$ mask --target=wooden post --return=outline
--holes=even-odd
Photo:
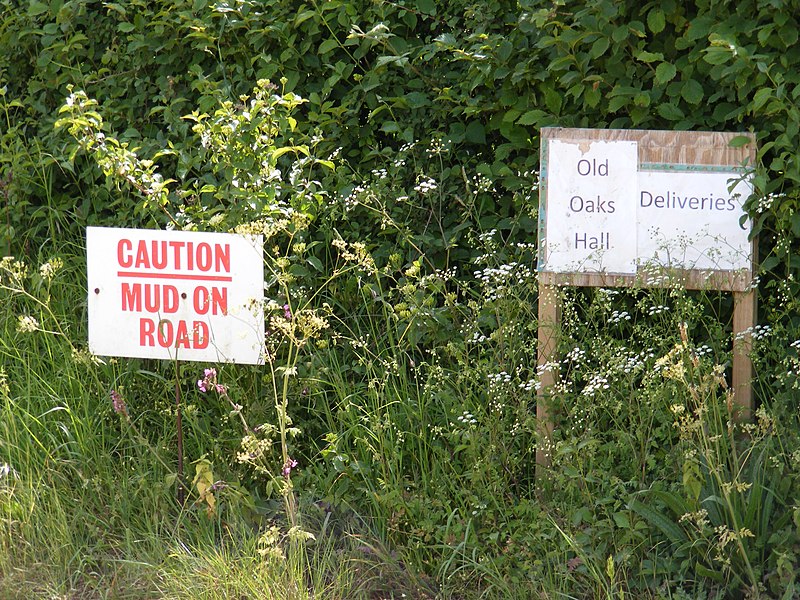
[[[561,315],[561,305],[557,286],[540,285],[538,305],[538,353],[537,362],[542,371],[540,375],[540,386],[537,392],[537,425],[539,433],[539,439],[536,452],[536,462],[538,467],[546,467],[550,465],[550,450],[553,426],[550,416],[548,404],[548,397],[555,382],[557,374],[552,367],[541,369],[548,363],[553,363],[556,355],[558,337]]]
[[[732,383],[734,394],[734,400],[739,410],[738,418],[745,421],[750,420],[752,413],[752,362],[750,358],[750,353],[752,349],[752,330],[756,321],[756,291],[752,290],[741,292],[733,292],[734,303],[733,320],[733,333],[734,337],[733,348]]]

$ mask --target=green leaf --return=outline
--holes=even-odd
[[[785,25],[779,29],[778,34],[782,42],[786,45],[787,49],[793,46],[797,43],[798,39],[798,31],[796,27],[789,25]]]
[[[685,490],[696,505],[699,500],[699,498],[702,488],[702,476],[699,464],[692,460],[686,460],[683,464],[682,482]]]
[[[655,53],[643,50],[635,54],[636,59],[646,63],[649,63],[662,60],[664,59],[664,55],[661,53]]]
[[[684,119],[685,115],[681,109],[674,104],[670,103],[663,103],[658,106],[658,112],[661,117],[668,120],[673,121],[678,121]]]
[[[628,96],[617,96],[612,98],[609,102],[609,112],[615,112],[617,111],[628,103],[630,99]]]
[[[131,23],[127,22],[121,22],[117,27],[118,31],[122,32],[123,33],[129,33],[135,30],[135,26]]]
[[[327,54],[335,48],[339,46],[339,42],[335,37],[324,40],[319,46],[318,53],[322,55]]]
[[[762,108],[772,96],[773,90],[770,88],[762,88],[757,91],[754,96],[750,107],[751,111],[755,112]]]
[[[780,259],[776,256],[770,256],[761,261],[760,267],[763,271],[767,272],[773,269],[779,265]],[[798,529],[800,532],[800,524],[798,524]],[[800,515],[800,510],[799,508],[797,514]]]
[[[451,33],[443,33],[434,39],[434,42],[449,47],[455,47],[457,44],[457,40],[455,36]]]
[[[626,39],[629,35],[628,28],[624,25],[619,25],[612,33],[612,39],[615,43],[619,43]]]
[[[544,89],[545,104],[552,113],[556,115],[560,114],[563,101],[562,94],[555,90],[549,87]]]
[[[664,30],[665,26],[665,16],[663,10],[659,8],[655,8],[648,13],[647,18],[647,24],[649,28],[653,33],[657,34]]]
[[[314,17],[317,11],[310,10],[306,10],[299,13],[295,19],[294,24],[295,28],[301,24],[308,19]]]
[[[275,149],[272,153],[272,157],[276,159],[290,152],[301,153],[307,156],[309,155],[308,147],[303,146],[286,146]]]
[[[432,15],[436,15],[436,3],[432,0],[416,0],[416,4],[419,11],[425,14]]]
[[[729,142],[729,146],[735,148],[741,147],[746,145],[752,142],[751,137],[746,135],[740,135],[735,137]]]
[[[584,98],[587,105],[591,107],[595,107],[599,102],[601,98],[601,93],[599,89],[592,87],[587,87],[584,92]]]
[[[693,79],[688,79],[684,84],[681,90],[681,95],[685,100],[691,104],[699,104],[704,96],[703,88],[700,83]]]
[[[593,59],[599,58],[601,56],[607,51],[610,45],[610,40],[606,37],[601,37],[594,42],[589,52],[589,56]]]
[[[627,514],[623,512],[614,512],[613,515],[613,519],[617,527],[624,529],[630,529],[630,522],[629,518]]]
[[[547,113],[543,111],[539,110],[531,110],[524,113],[516,122],[520,125],[534,125],[540,122],[543,118],[547,117]]]
[[[791,228],[792,232],[795,237],[800,237],[800,213],[794,213],[791,218]]]
[[[48,10],[48,6],[44,3],[37,0],[31,0],[28,6],[28,16],[37,16],[46,13]]]
[[[686,535],[682,528],[659,512],[654,510],[648,506],[637,500],[633,500],[628,504],[629,508],[655,527],[671,541],[676,544],[680,544],[686,540]]]
[[[759,28],[757,36],[758,42],[763,46],[765,46],[774,30],[774,25],[770,24]]]
[[[660,85],[662,85],[672,80],[675,76],[677,71],[675,66],[672,64],[667,62],[663,62],[656,67],[655,76],[655,82]]]
[[[306,260],[317,272],[322,273],[323,271],[323,267],[322,263],[318,258],[313,256],[309,256]]]
[[[486,142],[485,128],[479,121],[472,121],[467,126],[465,132],[465,137],[466,141],[477,144],[485,144]]]
[[[634,35],[641,38],[646,38],[645,28],[644,24],[639,21],[631,21],[628,25],[629,32]]]
[[[413,109],[422,107],[430,105],[430,100],[427,95],[421,92],[415,91],[416,92],[411,92],[405,95],[405,99],[409,107]]]
[[[520,115],[520,111],[516,109],[510,109],[506,111],[502,118],[502,122],[515,122]]]
[[[398,123],[394,121],[384,121],[381,125],[380,129],[384,132],[389,133],[394,133],[400,131]]]
[[[716,46],[712,46],[704,50],[705,53],[703,59],[710,64],[715,65],[726,64],[732,57],[732,53],[728,47]]]
[[[697,574],[703,577],[709,578],[719,582],[723,581],[723,574],[717,571],[713,571],[704,566],[700,562],[696,562],[695,569]]]
[[[103,5],[106,10],[110,12],[112,10],[118,12],[121,16],[125,17],[127,13],[126,9],[118,3],[107,2]]]
[[[377,57],[375,64],[375,68],[388,64],[395,64],[402,67],[408,64],[408,56],[385,55]]]
[[[695,41],[701,38],[707,37],[711,28],[715,23],[715,20],[713,16],[706,14],[691,21],[685,35],[689,41]]]
[[[566,54],[568,55],[561,56],[552,61],[549,66],[549,70],[554,71],[563,71],[568,70],[575,64],[576,58],[571,54]]]
[[[689,505],[678,493],[655,489],[650,492],[654,500],[661,502],[670,510],[671,510],[674,516],[679,517],[691,510]]]

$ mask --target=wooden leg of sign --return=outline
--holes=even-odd
[[[752,332],[756,319],[756,295],[755,290],[744,292],[733,292],[734,303],[733,322],[734,345],[733,350],[732,382],[735,402],[739,411],[739,419],[748,421],[752,415],[752,403],[753,399],[752,384],[753,369],[750,354],[752,347]]]
[[[537,446],[536,457],[537,466],[546,467],[550,465],[550,449],[553,426],[550,416],[547,403],[547,396],[555,382],[556,374],[554,368],[541,368],[546,365],[555,361],[557,346],[557,338],[561,315],[561,306],[557,288],[553,286],[540,286],[538,305],[538,363],[541,372],[540,379],[540,387],[537,393],[537,420],[540,440]]]

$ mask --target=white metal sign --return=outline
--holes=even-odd
[[[539,270],[556,273],[603,273],[633,275],[644,265],[692,270],[734,271],[751,268],[750,220],[740,223],[745,214],[742,205],[752,191],[752,185],[736,167],[696,167],[689,165],[638,165],[638,142],[627,141],[547,139],[544,211],[544,238],[540,245]]]
[[[228,234],[90,227],[87,231],[87,251],[89,348],[96,355],[254,364],[263,363],[264,341],[263,289],[264,277],[262,237]]]

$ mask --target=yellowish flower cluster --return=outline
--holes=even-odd
[[[56,257],[42,264],[39,269],[40,274],[43,279],[50,281],[54,278],[55,274],[62,269],[64,264],[62,259],[60,257]]]
[[[349,262],[357,263],[368,272],[371,273],[375,271],[375,265],[374,260],[371,255],[367,252],[364,242],[357,242],[349,243],[341,239],[334,239],[331,244],[339,251],[340,256]]]
[[[10,387],[8,381],[8,377],[6,372],[2,366],[0,366],[0,397],[7,400],[10,396]]]
[[[31,333],[36,331],[40,328],[38,321],[33,317],[29,315],[19,315],[18,317],[17,330],[22,333]]]
[[[18,260],[12,256],[6,256],[0,260],[0,283],[4,279],[3,275],[8,278],[10,284],[21,285],[23,281],[27,276],[28,272],[28,268],[26,264]]]

